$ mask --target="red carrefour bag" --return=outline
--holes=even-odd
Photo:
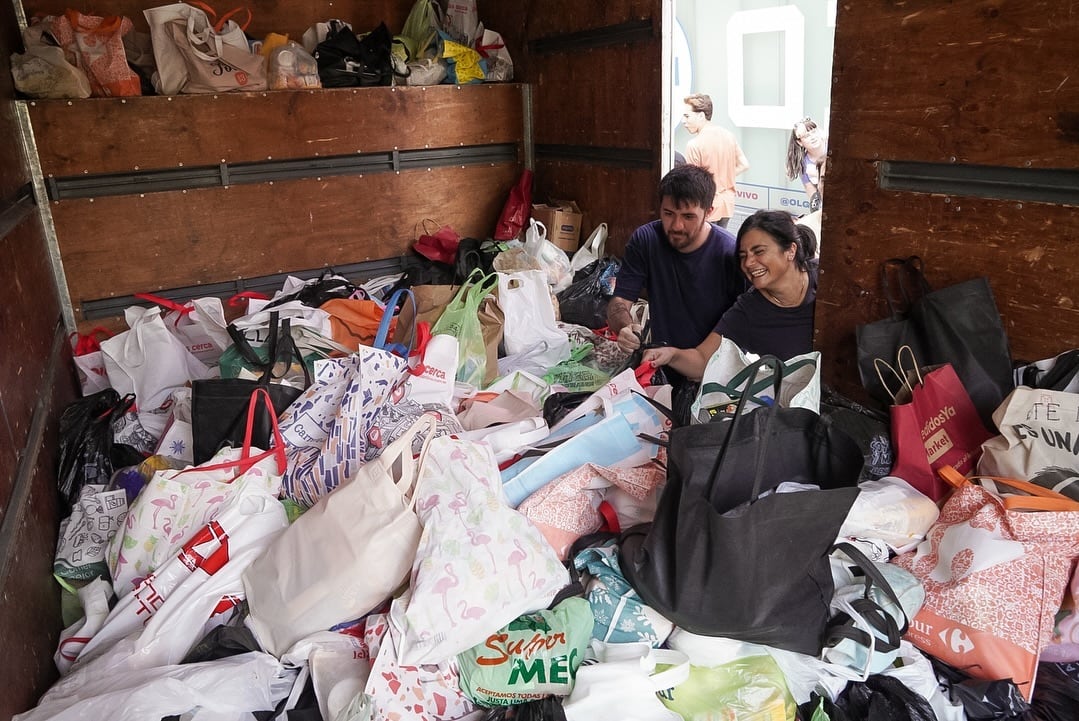
[[[518,181],[512,189],[496,226],[493,239],[502,241],[516,239],[527,225],[531,212],[532,186],[533,172],[527,168],[522,171]]]
[[[910,346],[902,346],[897,357],[898,370],[878,359],[874,362],[880,375],[883,367],[903,383],[894,394],[882,375],[882,381],[895,401],[890,410],[892,438],[895,462],[891,472],[934,500],[941,500],[951,488],[937,476],[936,471],[949,464],[965,475],[974,470],[981,453],[981,444],[992,436],[981,421],[967,392],[951,364],[945,364],[925,372],[919,368]],[[904,365],[906,355],[913,366],[908,369]]]
[[[906,638],[921,650],[977,678],[992,680],[1011,678],[1029,701],[1040,654],[1053,637],[1054,617],[1060,609],[1073,564],[1079,555],[1079,502],[1028,482],[991,477],[967,478],[951,467],[944,467],[940,476],[956,487],[924,541],[915,550],[896,557],[893,562],[911,572],[926,589],[925,603],[911,621]],[[991,480],[1005,495],[996,495],[972,480]]]

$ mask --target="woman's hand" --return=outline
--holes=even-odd
[[[646,350],[643,354],[642,359],[645,362],[650,362],[656,367],[667,365],[673,361],[678,349],[671,347],[660,347]]]

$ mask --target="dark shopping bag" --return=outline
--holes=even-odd
[[[676,428],[671,431],[666,483],[653,522],[629,529],[621,536],[620,565],[627,579],[649,606],[689,632],[758,643],[816,656],[820,653],[834,588],[828,553],[859,491],[856,485],[863,457],[855,442],[807,409],[766,406],[744,413],[749,394],[742,394],[735,415],[718,417],[713,422]],[[764,355],[756,366],[773,369],[776,396],[782,379],[780,360]],[[818,485],[820,490],[772,493],[784,480]]]
[[[197,466],[208,461],[223,446],[241,447],[244,442],[248,421],[248,407],[253,393],[264,388],[268,393],[273,412],[277,417],[302,393],[303,389],[272,382],[277,368],[290,369],[294,360],[303,367],[305,386],[310,384],[309,372],[292,338],[288,318],[279,323],[278,313],[272,312],[271,317],[266,360],[262,359],[234,326],[229,325],[229,332],[237,349],[248,364],[263,371],[259,379],[225,378],[196,380],[192,382],[192,427],[193,459]],[[276,419],[270,417],[271,409],[259,405],[254,415],[251,443],[260,449],[268,450]]]
[[[891,283],[885,281],[885,293],[893,313],[891,318],[862,326],[857,329],[858,363],[863,385],[873,398],[886,405],[891,401],[877,378],[873,365],[874,358],[894,358],[903,345],[910,346],[921,361],[928,365],[952,364],[984,424],[991,427],[991,415],[1014,386],[1011,358],[1007,338],[988,280],[982,277],[937,290],[928,290],[920,258],[912,256],[905,260],[893,259],[885,261],[884,274],[898,273],[901,299],[895,296]],[[907,312],[902,309],[902,301],[910,301]]]
[[[76,400],[65,408],[59,420],[59,455],[57,477],[59,494],[65,518],[70,514],[85,485],[109,485],[114,470],[116,451],[113,440],[113,427],[135,403],[135,396],[131,394],[122,397],[111,387]]]
[[[392,83],[393,72],[391,54],[392,38],[384,22],[371,32],[359,39],[348,25],[337,20],[331,20],[326,39],[317,45],[314,53],[321,83],[325,88],[388,85]]]
[[[952,488],[937,475],[937,470],[947,465],[954,466],[962,475],[974,471],[981,454],[981,445],[992,436],[983,424],[954,368],[948,363],[923,373],[909,346],[903,346],[897,357],[897,369],[877,359],[877,367],[902,384],[892,393],[893,403],[890,410],[891,428],[895,462],[890,475],[897,476],[934,500],[941,500]]]
[[[594,262],[576,273],[571,285],[557,294],[562,322],[584,326],[590,329],[597,329],[607,326],[607,306],[613,294],[615,279],[621,264],[616,258],[604,258]]]

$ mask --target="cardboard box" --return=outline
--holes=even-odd
[[[574,201],[568,201],[552,199],[550,204],[534,204],[532,208],[532,217],[543,224],[547,229],[548,239],[560,248],[571,254],[579,248],[582,217],[581,211]]]

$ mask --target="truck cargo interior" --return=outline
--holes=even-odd
[[[28,17],[77,11],[127,16],[144,32],[143,9],[162,4],[145,0],[94,3],[59,0],[13,0],[0,6],[0,182],[0,338],[6,346],[0,373],[0,627],[7,658],[0,719],[31,709],[58,676],[53,660],[61,627],[61,590],[51,574],[61,513],[56,487],[59,416],[80,395],[68,334],[118,324],[136,292],[179,298],[275,289],[287,274],[317,275],[325,267],[372,276],[398,268],[425,217],[453,226],[464,237],[489,238],[508,195],[524,169],[534,170],[534,199],[574,199],[581,211],[582,239],[601,222],[608,225],[607,251],[620,256],[633,229],[657,216],[656,185],[682,139],[674,125],[682,87],[672,85],[670,56],[677,10],[671,0],[477,2],[485,26],[500,32],[515,61],[513,82],[31,101],[16,92],[9,67]],[[890,314],[879,283],[882,260],[918,255],[934,289],[985,275],[990,283],[1016,362],[1049,358],[1079,344],[1079,76],[1075,77],[1079,3],[1056,0],[842,0],[834,6],[833,48],[827,79],[816,77],[801,111],[823,116],[828,129],[828,187],[812,345],[822,353],[822,381],[852,398],[865,399],[857,368],[855,328]],[[252,1],[251,37],[277,31],[298,39],[314,23],[339,16],[359,27],[402,27],[412,0]],[[745,134],[750,143],[786,143],[776,125]],[[776,173],[751,183],[799,195],[801,189]],[[748,12],[788,5],[778,1],[724,3]],[[704,3],[686,3],[677,12],[688,23],[702,15]],[[718,30],[712,42],[721,48],[730,36]],[[739,204],[741,217],[764,205]],[[825,9],[813,21],[830,22]]]

